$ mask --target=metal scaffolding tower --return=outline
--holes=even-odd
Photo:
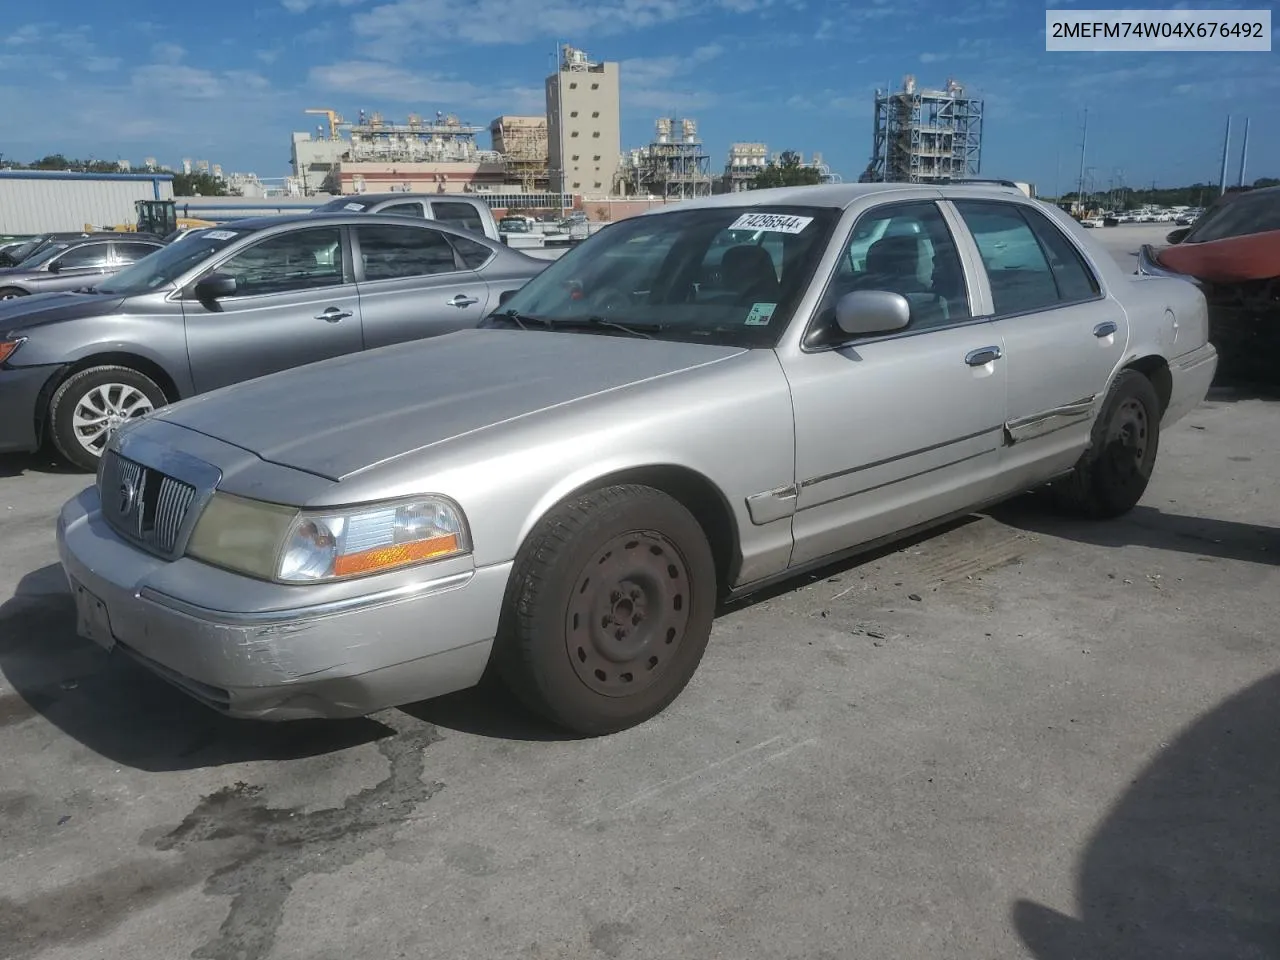
[[[983,100],[964,96],[963,86],[950,78],[943,90],[919,89],[913,76],[906,76],[902,90],[892,93],[876,90],[873,158],[859,181],[923,183],[976,178],[980,174]]]
[[[637,159],[636,172],[639,182],[637,192],[673,199],[685,199],[710,196],[712,192],[712,178],[710,170],[710,158],[697,134],[696,120],[661,118],[656,122],[656,139],[641,151]],[[672,135],[678,130],[679,136]]]

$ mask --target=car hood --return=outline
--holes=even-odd
[[[201,395],[163,409],[153,416],[246,449],[265,460],[335,480],[417,450],[606,391],[723,360],[746,351],[738,348],[579,333],[472,329],[303,366]]]
[[[118,295],[94,294],[80,294],[68,292],[56,292],[26,296],[0,302],[0,335],[18,335],[43,325],[111,313],[120,305],[124,298]]]

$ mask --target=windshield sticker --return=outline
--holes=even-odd
[[[754,303],[744,322],[747,325],[767,325],[777,307],[777,303],[761,302],[763,303]]]
[[[345,210],[359,212],[364,209],[364,205],[360,203],[349,203],[344,205],[343,209]]]
[[[800,234],[815,218],[809,217],[774,214],[754,213],[741,215],[736,221],[729,226],[727,230],[760,231],[789,234]]]
[[[206,239],[221,240],[229,240],[233,239],[237,236],[236,232],[223,230],[214,230],[204,234]]]

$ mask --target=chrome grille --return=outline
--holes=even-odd
[[[159,554],[172,555],[177,549],[184,522],[196,495],[196,487],[108,450],[104,455],[99,481],[99,491],[104,516],[113,527],[131,539]]]

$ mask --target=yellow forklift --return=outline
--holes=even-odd
[[[134,203],[137,214],[136,222],[132,224],[119,224],[112,226],[98,226],[85,223],[85,232],[112,232],[143,233],[150,234],[163,239],[178,231],[216,226],[214,221],[188,217],[178,217],[176,211],[176,202],[171,199],[166,200],[139,200]]]

